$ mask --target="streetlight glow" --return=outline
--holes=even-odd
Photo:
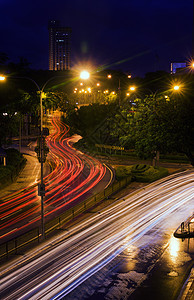
[[[0,81],[5,81],[5,76],[1,75],[0,76]]]
[[[130,88],[130,91],[135,91],[136,89],[136,87],[134,86],[130,86],[129,90]]]
[[[80,78],[84,80],[85,80],[89,79],[90,75],[88,71],[85,70],[80,73]]]
[[[179,85],[175,85],[174,88],[174,90],[179,90],[180,88],[180,86]]]

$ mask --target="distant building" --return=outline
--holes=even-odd
[[[71,50],[70,46],[71,40],[71,33],[72,31],[70,27],[65,27],[61,26],[60,22],[55,20],[51,20],[48,25],[49,35],[49,70],[68,70],[70,69],[71,61]]]
[[[171,63],[171,74],[175,74],[184,68],[186,68],[186,63],[180,62],[175,62]]]

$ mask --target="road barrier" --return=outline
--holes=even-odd
[[[127,177],[122,180],[118,182],[115,182],[110,186],[101,192],[77,204],[73,207],[67,210],[63,213],[49,221],[45,223],[45,236],[57,229],[59,229],[66,224],[71,221],[76,217],[88,211],[96,205],[98,204],[123,188],[131,182],[131,177]],[[41,239],[40,227],[37,227],[25,233],[0,245],[0,258],[5,258],[5,257],[9,258],[10,254],[18,254],[23,248],[25,251],[25,247],[30,244],[39,243]],[[29,246],[28,249],[29,251]]]
[[[193,238],[194,236],[194,214],[188,218],[183,222],[181,224],[176,230],[174,233],[174,237],[183,239],[188,238]]]

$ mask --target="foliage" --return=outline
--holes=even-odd
[[[11,183],[12,179],[12,170],[8,167],[0,165],[0,187],[4,186],[7,183]]]
[[[12,112],[5,113],[7,114],[0,113],[0,145],[9,143],[7,138],[11,138],[10,139],[14,136],[18,134],[19,128],[19,115],[16,114]]]
[[[5,184],[10,183],[16,178],[21,170],[24,166],[26,162],[26,160],[23,156],[18,150],[11,148],[10,149],[6,149],[7,159],[6,157],[7,165],[5,166],[0,166],[0,186],[4,186]]]
[[[7,163],[8,167],[9,165],[13,166],[17,168],[19,166],[24,162],[22,161],[26,161],[21,153],[17,150],[13,148],[8,148],[9,149],[6,149],[7,159]]]
[[[45,104],[48,109],[54,109],[54,110],[58,108],[63,112],[65,113],[73,108],[74,110],[75,108],[75,106],[73,105],[71,105],[71,101],[67,93],[59,91],[54,91],[56,92],[48,92],[46,95],[46,99]]]
[[[116,178],[119,180],[125,177],[131,177],[133,181],[144,182],[152,182],[161,178],[168,175],[168,170],[164,168],[160,167],[155,168],[152,166],[140,164],[136,164],[138,165],[124,166],[120,166],[116,167]]]
[[[115,169],[116,175],[116,179],[120,180],[121,179],[125,177],[129,177],[131,176],[132,178],[131,170],[133,166],[118,166],[114,167]]]
[[[163,97],[153,98],[155,97],[150,97],[143,100],[138,104],[138,112],[135,117],[132,128],[134,129],[134,146],[139,156],[145,158],[153,156],[156,151],[160,151],[164,154],[174,152],[185,153],[190,160],[192,164],[194,163],[192,155],[192,151],[194,151],[194,122],[193,118],[194,112],[194,108],[192,99],[181,97],[183,96],[172,96],[167,102]]]
[[[103,124],[108,118],[108,117],[114,109],[114,104],[112,103],[107,105],[103,104],[94,104],[87,106],[82,106],[78,109],[72,109],[72,106],[67,112],[66,118],[65,120],[70,126],[73,130],[80,134],[84,137],[90,138],[94,137],[95,132],[99,129],[97,128],[103,126]],[[108,131],[108,126],[106,126],[106,130]],[[109,135],[110,135],[110,131],[109,130]]]

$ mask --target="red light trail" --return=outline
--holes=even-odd
[[[54,129],[52,134],[47,137],[47,145],[50,151],[49,155],[54,163],[54,167],[51,173],[43,178],[46,188],[46,194],[44,202],[45,208],[45,219],[48,220],[55,216],[60,212],[64,211],[69,208],[79,201],[83,201],[86,195],[93,193],[92,189],[97,186],[98,183],[103,181],[103,188],[111,181],[112,175],[109,169],[103,164],[96,159],[75,149],[73,146],[73,137],[68,137],[69,127],[63,123],[57,118],[52,118],[52,125]],[[8,239],[14,234],[20,234],[21,231],[28,230],[33,226],[37,225],[40,220],[40,198],[37,193],[37,186],[34,186],[21,190],[10,195],[0,199],[0,240]]]

